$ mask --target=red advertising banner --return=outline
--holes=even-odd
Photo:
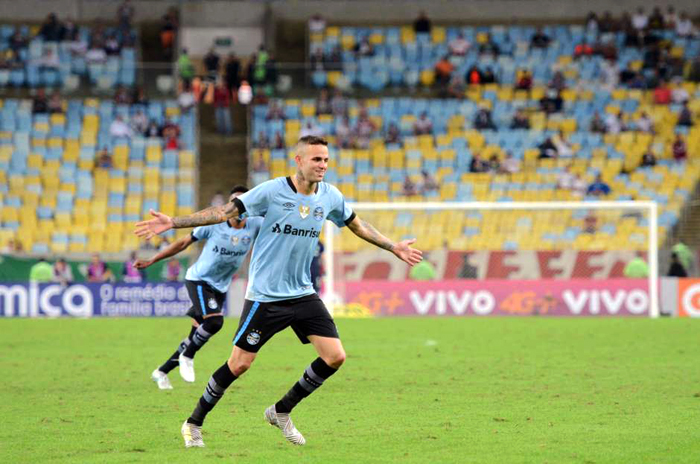
[[[649,312],[648,281],[644,279],[617,279],[603,280],[575,279],[566,281],[518,280],[453,280],[426,282],[405,281],[401,282],[376,281],[346,282],[344,286],[346,307],[361,312],[382,316],[526,316],[534,315],[549,316],[647,316]]]
[[[689,317],[700,318],[700,279],[678,279],[678,317]]]

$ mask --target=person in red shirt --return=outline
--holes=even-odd
[[[588,45],[585,39],[583,39],[583,41],[575,47],[574,52],[574,58],[578,58],[582,56],[588,56],[592,55],[593,51],[592,46]]]
[[[676,138],[673,144],[672,148],[674,159],[677,161],[685,161],[687,158],[687,146],[681,135],[677,134]]]
[[[217,130],[220,134],[228,135],[232,135],[232,125],[230,109],[231,101],[231,97],[230,92],[223,80],[219,80],[214,91],[214,99],[215,115]]]
[[[531,72],[528,70],[522,70],[521,74],[517,81],[516,89],[521,90],[530,90],[532,86],[533,80]]]
[[[659,85],[654,91],[654,100],[655,104],[666,105],[670,103],[672,94],[671,90],[667,85],[665,81],[661,81]]]
[[[449,83],[451,75],[455,68],[453,64],[449,60],[449,56],[444,56],[441,60],[436,63],[435,70],[436,75],[438,83],[445,85]]]

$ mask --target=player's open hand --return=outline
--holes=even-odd
[[[173,228],[174,224],[171,217],[151,209],[150,213],[154,218],[149,220],[138,222],[135,227],[135,234],[138,236],[147,240],[155,236]]]
[[[399,242],[395,245],[392,251],[397,257],[411,266],[412,266],[422,261],[422,251],[415,249],[409,246],[416,242],[416,239],[410,239]]]
[[[153,264],[152,261],[148,260],[143,260],[139,259],[134,263],[134,267],[137,269],[144,269],[148,267]]]

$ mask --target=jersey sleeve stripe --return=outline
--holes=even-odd
[[[348,226],[356,217],[356,213],[353,211],[350,217],[344,221],[345,225]]]

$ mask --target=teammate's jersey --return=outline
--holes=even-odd
[[[296,298],[314,293],[310,273],[310,267],[325,219],[332,221],[340,228],[348,224],[356,217],[338,189],[324,182],[319,183],[315,193],[309,196],[298,193],[290,178],[281,177],[265,182],[250,190],[234,200],[239,212],[245,212],[250,216],[263,216],[264,220],[258,237],[253,247],[246,298],[253,301],[270,302]]]
[[[197,261],[187,270],[186,279],[193,281],[205,281],[217,290],[223,293],[227,292],[234,274],[242,264],[246,255],[253,245],[259,232],[262,222],[262,218],[247,218],[243,228],[237,229],[231,226],[228,221],[220,224],[198,227],[192,231],[192,237],[196,240],[206,239],[207,241]]]

